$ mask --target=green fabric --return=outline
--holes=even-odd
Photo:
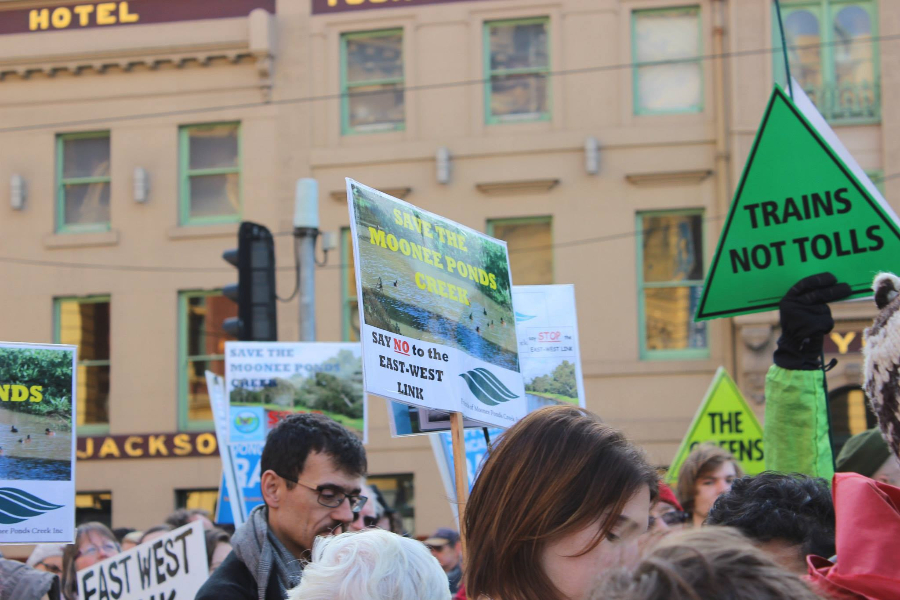
[[[833,461],[830,442],[827,409],[824,388],[824,374],[822,370],[788,370],[772,364],[767,374],[765,395],[766,401],[764,432],[765,463],[767,470],[789,473],[795,472],[825,479],[830,482],[834,474]]]

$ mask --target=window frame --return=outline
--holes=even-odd
[[[352,241],[352,229],[348,226],[340,227],[341,261],[341,317],[342,325],[341,329],[342,341],[353,341],[350,335],[352,318],[354,312],[358,315],[358,308],[351,308],[351,302],[358,302],[357,285],[349,285],[347,269],[355,270],[347,259],[354,260]]]
[[[111,295],[73,296],[61,296],[53,298],[53,339],[56,344],[61,343],[61,306],[63,302],[76,302],[80,304],[93,304],[106,302],[110,304],[110,350],[112,346],[112,310]],[[96,423],[77,425],[77,434],[81,436],[104,435],[109,433],[110,425],[108,421],[107,423]],[[112,383],[111,357],[113,352],[110,352],[110,359],[104,360],[81,360],[80,354],[75,368],[81,367],[104,366],[110,367],[110,380]]]
[[[670,115],[701,114],[705,111],[706,99],[706,88],[704,62],[704,38],[703,13],[700,4],[686,4],[686,5],[655,8],[636,8],[631,11],[630,27],[632,68],[632,92],[633,114],[637,116],[653,116]],[[636,24],[638,16],[653,13],[662,13],[681,12],[686,10],[695,11],[698,24],[698,52],[695,59],[690,60],[686,59],[678,62],[693,62],[698,64],[700,69],[700,79],[699,102],[695,107],[683,109],[649,110],[642,109],[640,105],[639,82],[638,72],[641,67],[655,65],[656,61],[642,63],[637,60],[637,47]]]
[[[111,230],[112,187],[111,183],[112,163],[111,130],[99,130],[95,131],[56,134],[56,210],[55,229],[57,233],[89,233],[106,232]],[[66,196],[65,185],[83,185],[95,183],[108,183],[110,188],[110,220],[105,222],[72,224],[66,224],[65,219]],[[66,141],[82,139],[95,139],[96,138],[108,138],[110,146],[110,170],[107,176],[80,177],[64,178],[64,147]]]
[[[483,58],[484,98],[484,121],[486,125],[504,125],[525,123],[546,122],[552,120],[553,106],[552,81],[551,75],[553,62],[551,36],[551,23],[550,16],[488,20],[483,22]],[[545,24],[547,33],[547,67],[527,67],[515,69],[502,69],[495,72],[491,67],[491,54],[490,35],[491,27],[502,25],[511,26]],[[535,74],[546,74],[547,109],[537,117],[525,118],[508,118],[494,116],[491,109],[492,85],[492,76]]]
[[[874,0],[787,0],[781,5],[783,18],[793,10],[802,9],[813,9],[819,19],[821,46],[819,56],[822,75],[822,89],[831,89],[836,87],[833,32],[834,17],[840,9],[849,6],[858,6],[868,13],[872,23],[872,59],[874,78],[872,85],[874,89],[876,117],[848,117],[832,118],[830,109],[822,112],[827,107],[817,108],[829,124],[844,125],[857,125],[880,124],[883,117],[880,50],[878,1]],[[786,80],[784,61],[777,9],[773,1],[772,6],[772,25],[773,47],[777,50],[773,54],[773,80],[784,88]]]
[[[488,218],[486,222],[486,234],[491,237],[496,237],[494,230],[496,225],[514,225],[536,223],[548,223],[550,232],[550,251],[551,281],[545,285],[550,285],[554,284],[556,280],[554,242],[553,215],[534,215],[536,216]],[[510,269],[510,277],[512,277],[512,272]],[[513,285],[519,285],[514,282]]]
[[[196,226],[237,223],[243,219],[243,132],[242,122],[237,120],[206,123],[200,123],[180,125],[178,146],[179,150],[179,225],[184,226]],[[238,181],[238,212],[233,215],[221,215],[202,217],[191,217],[191,204],[190,181],[193,176],[228,175],[237,173]],[[233,167],[225,167],[202,169],[190,169],[190,131],[229,125],[237,127],[237,165]]]
[[[710,358],[710,327],[706,323],[707,343],[705,348],[668,349],[656,350],[647,348],[646,329],[646,311],[644,290],[651,289],[704,286],[708,268],[706,255],[707,225],[704,208],[694,208],[690,209],[636,211],[635,215],[636,247],[636,276],[638,300],[638,317],[639,357],[641,361],[666,360],[701,360]],[[703,264],[703,280],[687,280],[675,282],[645,282],[643,271],[644,264],[643,249],[643,218],[658,216],[694,216],[699,215],[701,219],[701,233],[704,250],[701,257]],[[690,315],[691,320],[694,321],[694,315]]]
[[[341,136],[377,134],[400,131],[405,131],[407,114],[407,96],[405,92],[406,60],[404,44],[405,40],[404,27],[393,27],[394,28],[349,32],[341,33],[340,38],[340,83],[341,105]],[[368,80],[360,82],[349,82],[347,77],[348,69],[347,41],[352,39],[385,37],[400,33],[401,39],[401,69],[402,73],[401,78]],[[383,128],[371,129],[359,129],[350,125],[350,94],[352,88],[390,84],[398,84],[404,95],[404,117],[402,123],[385,123]]]
[[[200,297],[224,297],[221,289],[205,290],[183,290],[178,292],[178,430],[188,432],[201,431],[205,432],[214,431],[214,419],[198,420],[189,418],[188,396],[188,368],[191,362],[225,361],[225,355],[198,355],[192,357],[188,355],[188,312],[190,299]]]

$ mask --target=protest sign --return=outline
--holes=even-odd
[[[208,577],[208,566],[204,533],[201,522],[192,522],[161,537],[135,547],[77,572],[77,588],[79,592],[79,600],[192,600]]]
[[[232,523],[237,527],[243,524],[248,511],[241,510],[242,505],[238,504],[232,510],[231,499],[238,499],[237,485],[235,474],[231,461],[231,455],[228,449],[230,436],[228,399],[225,392],[225,378],[207,370],[205,374],[218,445],[220,449],[219,453],[223,468],[222,483],[220,487],[216,511],[216,523]]]
[[[237,492],[235,496],[244,508],[244,516],[248,515],[254,507],[264,503],[261,490],[261,471],[260,466],[264,442],[230,442],[228,450]]]
[[[261,490],[261,457],[265,442],[233,442],[227,445],[227,451],[223,449],[222,455],[228,457],[227,466],[228,470],[224,472],[218,495],[216,523],[227,523],[239,526],[244,522],[252,509],[264,502]]]
[[[74,543],[75,502],[76,396],[77,350],[76,346],[0,343],[0,544]]]
[[[765,470],[762,427],[734,382],[722,366],[717,371],[709,388],[667,472],[666,482],[674,486],[677,482],[678,472],[686,457],[698,443],[711,443],[719,446],[731,453],[740,464],[745,473],[749,475],[756,475]]]
[[[871,294],[871,282],[878,271],[898,272],[900,268],[900,227],[895,213],[843,145],[796,82],[792,84],[792,99],[776,84],[746,164],[719,241],[697,309],[696,321],[771,310],[794,283],[806,276],[827,271],[833,273],[839,281],[849,284],[855,297]]]
[[[419,407],[457,413],[491,426],[508,427],[525,414],[524,387],[519,369],[508,255],[505,243],[348,179],[347,187],[359,303],[366,391]]]
[[[518,345],[519,364],[524,381],[527,413],[550,404],[569,403],[585,407],[585,396],[581,368],[574,286],[570,284],[556,285],[513,286],[513,299]],[[389,420],[393,437],[450,430],[448,412],[423,409],[388,400]],[[481,427],[480,423],[466,419],[465,427]]]
[[[295,412],[315,412],[327,415],[357,434],[366,443],[367,408],[363,392],[362,362],[359,343],[226,342],[226,392],[229,399],[229,442],[264,441],[267,433],[282,417]]]

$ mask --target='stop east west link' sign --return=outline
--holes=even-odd
[[[0,10],[0,35],[9,34],[83,29],[87,28],[159,23],[237,17],[245,17],[255,8],[262,8],[274,14],[276,0],[131,0],[111,2],[72,2],[44,7],[4,10]]]

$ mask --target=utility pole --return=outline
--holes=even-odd
[[[316,341],[315,312],[315,273],[316,261],[315,256],[316,240],[319,234],[318,195],[318,185],[315,179],[303,178],[297,180],[295,196],[294,230],[296,263],[299,292],[299,341]]]

